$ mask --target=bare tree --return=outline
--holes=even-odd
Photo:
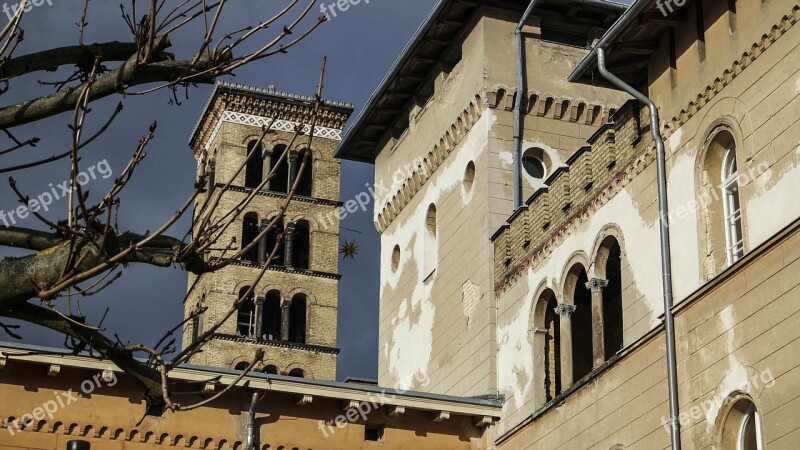
[[[46,49],[19,57],[13,54],[23,38],[22,19],[29,0],[22,0],[8,24],[0,32],[0,97],[23,76],[39,71],[54,71],[75,66],[75,73],[53,84],[54,93],[0,108],[0,127],[10,144],[0,152],[0,173],[11,173],[10,186],[22,205],[29,206],[33,200],[18,187],[13,175],[19,171],[65,159],[70,161],[68,208],[59,220],[51,220],[29,207],[29,212],[42,223],[41,229],[0,226],[0,246],[27,249],[31,254],[0,260],[0,316],[46,327],[65,335],[67,348],[113,362],[144,385],[147,403],[164,405],[174,411],[199,407],[226,391],[195,405],[182,405],[173,401],[169,372],[196,354],[252,293],[281,245],[282,234],[247,292],[231,304],[227,313],[179,352],[173,335],[204,311],[196,310],[164,335],[155,346],[125,344],[98,323],[93,325],[64,311],[63,299],[76,295],[85,297],[97,294],[114,282],[129,264],[138,263],[161,267],[178,266],[196,275],[212,272],[234,263],[253,249],[285,212],[302,178],[298,174],[279,215],[248,245],[220,241],[226,230],[238,219],[256,195],[275,175],[275,169],[240,203],[228,211],[219,211],[220,199],[247,165],[244,161],[234,176],[212,192],[206,190],[208,175],[202,168],[190,195],[170,219],[153,232],[121,231],[116,220],[121,206],[120,197],[146,155],[145,149],[154,142],[158,124],[153,122],[138,141],[125,168],[102,197],[92,199],[77,180],[80,172],[80,152],[107,130],[121,110],[121,104],[91,136],[86,129],[93,103],[108,96],[143,95],[166,89],[175,97],[177,89],[210,83],[253,62],[290,49],[325,21],[325,17],[304,21],[317,0],[289,0],[287,5],[265,20],[237,30],[224,31],[217,29],[228,0],[146,0],[146,10],[137,12],[136,0],[120,6],[125,40],[95,44],[84,44],[90,0],[84,0],[77,25],[78,45]],[[72,134],[65,152],[18,166],[3,166],[2,156],[38,144],[39,137],[21,140],[13,134],[14,127],[38,121],[64,113]],[[181,60],[168,51],[171,35],[193,23],[200,30],[196,52]],[[325,69],[323,60],[313,114],[295,130],[293,140],[307,139],[310,148],[320,107]],[[182,238],[169,236],[175,224],[199,198],[202,204]],[[0,323],[0,328],[13,338],[20,338],[16,326]],[[258,351],[242,377],[263,357]],[[301,175],[309,161],[307,152],[298,170]],[[271,32],[270,24],[286,22],[279,31]],[[260,141],[270,132],[269,125],[264,127]],[[279,158],[286,160],[290,144]],[[302,133],[310,125],[310,133]]]

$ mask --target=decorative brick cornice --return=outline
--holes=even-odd
[[[307,344],[302,344],[285,341],[266,340],[225,334],[214,334],[213,338],[221,340],[230,341],[255,345],[274,347],[285,348],[295,350],[303,350],[318,353],[323,353],[337,355],[340,353],[340,349],[331,347],[322,346]]]
[[[275,128],[284,131],[294,131],[294,127],[300,123],[309,124],[315,108],[315,98],[282,92],[272,87],[264,89],[230,83],[220,82],[215,87],[192,133],[189,144],[197,153],[204,148],[208,148],[222,123],[227,122],[256,126],[262,126],[276,117]],[[352,106],[346,103],[327,100],[323,100],[317,119],[315,134],[322,138],[341,140],[341,131],[353,111]]]
[[[584,223],[588,221],[597,211],[630,183],[634,178],[648,167],[655,159],[654,149],[649,144],[638,154],[633,156],[629,163],[618,170],[605,184],[591,189],[595,192],[585,201],[578,205],[573,205],[578,209],[568,208],[563,211],[571,212],[563,222],[552,230],[548,226],[552,211],[564,209],[562,203],[570,201],[568,194],[553,198],[552,192],[539,191],[548,197],[546,204],[547,211],[540,211],[535,208],[531,208],[510,226],[495,234],[495,264],[511,264],[511,259],[508,253],[508,244],[501,239],[507,239],[513,227],[522,227],[527,234],[533,224],[530,216],[535,215],[539,225],[543,223],[549,232],[539,239],[521,259],[518,263],[503,275],[496,278],[495,289],[499,296],[514,284],[531,267],[538,267],[557,248]],[[603,164],[617,152],[612,146],[596,156],[596,161]],[[561,177],[566,176],[575,170],[576,181],[581,167],[571,167],[570,171],[562,172]],[[606,133],[615,134],[614,129],[608,129]],[[549,180],[548,184],[556,185],[556,180]],[[586,180],[581,180],[577,185],[584,185]],[[568,180],[561,185],[569,184]]]
[[[343,202],[313,197],[300,196],[295,193],[292,197],[293,202],[305,203],[317,205],[321,205],[335,207],[339,207],[343,205]],[[271,191],[261,190],[256,193],[256,195],[261,196],[282,199],[286,199],[289,194]],[[229,186],[229,192],[249,193],[253,191],[253,188],[249,188],[241,186]],[[220,188],[224,188],[225,184],[217,183],[215,187]]]
[[[383,232],[411,200],[466,135],[483,114],[483,99],[478,93],[474,98],[456,119],[419,164],[406,179],[402,185],[382,208],[375,225],[379,232]]]
[[[290,268],[285,266],[269,266],[267,270],[301,275],[305,275],[319,278],[323,278],[337,280],[341,279],[341,275],[333,273],[317,271],[305,269]],[[252,262],[242,260],[240,261],[235,261],[230,264],[241,267],[249,267],[255,269],[263,269],[263,264],[252,263]]]
[[[562,121],[598,126],[608,121],[614,114],[619,107],[597,104],[581,99],[561,96],[530,90],[523,100],[523,110],[524,114]],[[489,92],[487,102],[489,109],[502,109],[506,111],[513,111],[517,92],[516,90],[503,85],[499,85]]]
[[[209,150],[211,144],[216,137],[223,123],[230,123],[257,127],[260,128],[267,126],[273,131],[281,131],[294,133],[301,124],[297,121],[281,119],[274,120],[270,117],[250,114],[226,110],[222,113],[215,126],[204,143],[203,149]],[[314,126],[314,136],[320,138],[338,141],[342,141],[342,130],[323,126]],[[311,125],[304,122],[302,132],[307,135],[310,133]]]
[[[767,49],[800,20],[800,5],[795,4],[789,14],[783,16],[779,22],[773,26],[769,32],[763,35],[760,41],[753,43],[750,50],[742,54],[740,58],[732,62],[731,66],[727,69],[701,92],[697,94],[695,100],[689,102],[687,106],[679,112],[677,116],[670,119],[663,127],[664,136],[668,137],[683,125],[703,108],[740,74],[757,59],[765,53]]]

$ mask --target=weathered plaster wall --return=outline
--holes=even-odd
[[[678,353],[682,411],[688,411],[711,399],[724,399],[757,372],[767,370],[779,381],[770,390],[743,388],[757,400],[768,448],[793,448],[799,436],[793,418],[799,413],[792,396],[781,398],[795,384],[797,360],[783,361],[797,341],[797,278],[797,220],[800,215],[800,122],[799,82],[800,8],[789,2],[766,2],[756,11],[750,3],[741,8],[737,34],[706,41],[706,61],[698,67],[679,60],[677,88],[666,88],[659,77],[650,89],[665,117],[683,101],[681,118],[665,123],[675,302],[678,306]],[[660,323],[658,317],[662,312],[654,161],[587,219],[580,218],[541,264],[532,266],[509,286],[503,286],[499,299],[498,338],[500,345],[498,368],[501,391],[510,396],[505,417],[497,428],[500,435],[534,414],[536,418],[503,448],[609,448],[616,444],[638,448],[659,448],[667,445],[669,435],[661,429],[660,417],[666,414],[666,388],[664,382],[663,337],[648,331]],[[533,297],[543,282],[558,292],[561,271],[572,254],[586,254],[591,262],[590,244],[603,224],[613,224],[621,230],[636,292],[641,292],[648,310],[646,326],[632,327],[630,314],[624,315],[626,349],[622,358],[560,402],[540,410],[543,402],[535,397],[536,387],[528,385],[542,368],[533,366],[537,352],[529,342]],[[711,286],[702,265],[708,251],[703,242],[707,216],[699,196],[705,150],[720,125],[732,131],[736,142],[745,242],[745,259],[731,268],[723,267],[710,274]],[[718,425],[719,404],[690,419],[684,427],[684,442],[701,449],[712,444]],[[730,75],[731,59],[717,59],[720,54],[740,59],[741,38],[754,40],[747,64]],[[718,84],[713,92],[692,97],[699,69],[700,82],[717,72]],[[775,235],[792,226],[791,235],[775,245]],[[617,138],[617,152],[626,153],[629,144]],[[711,25],[711,34],[719,31],[720,21]],[[727,26],[728,15],[715,16]]]
[[[415,196],[414,203],[419,206],[406,208],[382,235],[379,380],[381,385],[409,388],[429,377],[430,383],[424,390],[460,395],[486,394],[491,388],[490,381],[492,373],[489,349],[489,308],[491,296],[491,268],[485,263],[491,256],[491,248],[485,240],[475,238],[487,234],[486,208],[487,168],[486,134],[493,119],[491,113],[487,111]],[[437,263],[432,275],[422,264],[425,251],[426,216],[429,204],[435,204],[437,213]],[[470,189],[464,183],[465,170],[470,161],[475,164],[475,179]],[[397,268],[393,269],[392,255],[395,245],[400,247],[400,258]]]

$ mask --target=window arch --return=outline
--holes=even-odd
[[[605,360],[609,359],[622,349],[624,344],[624,338],[622,288],[622,280],[623,258],[621,246],[616,237],[612,236],[606,236],[599,246],[595,271],[598,277],[605,280],[606,284],[602,288],[602,325],[604,341],[603,345]]]
[[[310,197],[312,194],[313,172],[313,153],[308,149],[303,149],[298,152],[296,159],[293,160],[292,175],[292,181],[299,179],[299,180],[295,194],[297,195]],[[301,174],[299,171],[305,160],[305,165]]]
[[[423,265],[426,278],[435,270],[437,263],[437,234],[438,230],[437,217],[437,210],[435,204],[430,204],[427,211],[424,235],[424,265]]]
[[[270,263],[271,266],[280,266],[284,265],[284,246],[285,236],[279,240],[279,239],[284,233],[283,217],[278,219],[269,231],[265,234],[261,251],[260,258],[262,262],[266,262],[274,250],[275,250],[275,254]],[[267,227],[272,220],[265,220],[262,226]],[[275,249],[277,245],[277,251]]]
[[[294,227],[292,239],[292,267],[300,269],[309,269],[310,265],[310,229],[309,222],[305,220],[300,220],[294,223]]]
[[[721,448],[727,450],[761,450],[764,448],[763,443],[763,432],[761,428],[760,416],[757,407],[749,398],[742,395],[734,398],[722,422],[719,438]]]
[[[306,342],[306,326],[307,304],[307,297],[303,294],[297,294],[292,299],[289,309],[289,341],[294,343],[305,344]]]
[[[262,369],[262,373],[276,375],[278,374],[278,370],[277,366],[273,365],[267,365]]]
[[[244,215],[242,234],[242,249],[246,248],[251,243],[257,238],[260,232],[259,229],[257,214],[251,212]],[[254,245],[251,249],[242,255],[242,259],[256,264],[259,260],[259,245]]]
[[[267,293],[262,308],[262,322],[261,339],[270,340],[281,340],[281,296],[280,292],[274,290]]]
[[[734,263],[742,257],[744,253],[742,229],[742,217],[739,193],[739,176],[735,145],[733,142],[727,149],[724,156],[721,176],[722,180],[721,188],[722,190],[726,243],[726,252],[727,262],[729,265]]]
[[[274,192],[287,193],[288,191],[288,182],[289,168],[288,155],[283,156],[287,149],[286,145],[279,144],[274,147],[270,156],[270,162],[271,178],[269,184],[269,189]]]
[[[741,258],[745,252],[744,239],[743,217],[740,200],[740,191],[736,140],[731,130],[725,126],[721,126],[712,134],[702,159],[698,182],[699,192],[699,202],[703,220],[699,221],[701,246],[700,253],[705,279],[710,279]]]
[[[250,289],[250,287],[242,287],[239,292],[239,299],[244,298],[239,307],[237,314],[237,334],[240,336],[250,337],[255,336],[256,317],[255,314],[255,299],[252,291],[245,299],[244,297]]]
[[[299,368],[296,368],[291,370],[288,374],[288,376],[293,377],[305,378],[305,373],[303,369]]]
[[[535,323],[537,330],[537,339],[535,352],[541,352],[541,369],[544,373],[543,379],[544,387],[544,402],[549,402],[561,393],[561,357],[560,318],[556,312],[557,300],[554,292],[548,288],[543,291],[538,299],[535,314]]]
[[[593,365],[592,319],[591,308],[591,292],[586,286],[588,279],[585,267],[581,264],[576,264],[571,267],[566,278],[565,287],[566,298],[570,299],[575,308],[571,318],[572,364],[573,383],[591,372]]]
[[[247,150],[247,158],[245,174],[245,187],[250,188],[257,188],[262,183],[263,177],[263,146],[255,140],[248,143]]]

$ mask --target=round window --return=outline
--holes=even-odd
[[[551,165],[551,161],[548,154],[542,148],[533,147],[525,151],[522,156],[522,165],[525,172],[531,177],[537,180],[544,180],[548,175],[548,170]]]

